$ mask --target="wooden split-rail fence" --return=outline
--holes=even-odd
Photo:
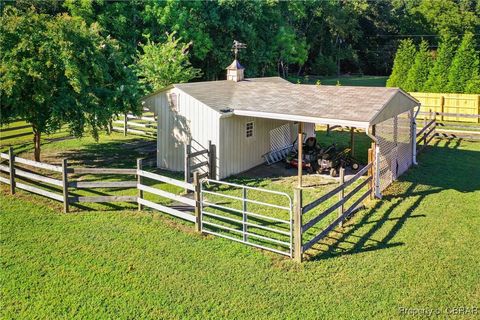
[[[300,261],[303,253],[324,237],[345,219],[352,215],[372,191],[373,165],[370,163],[349,180],[345,181],[343,168],[340,173],[341,177],[339,186],[307,205],[302,205],[302,189],[295,189],[294,204],[288,195],[265,189],[251,187],[207,179],[202,179],[199,171],[193,172],[193,181],[190,183],[145,170],[142,159],[137,159],[137,168],[82,168],[69,166],[67,159],[63,159],[61,165],[56,165],[39,162],[15,156],[11,148],[9,153],[0,153],[0,173],[0,182],[9,185],[11,194],[15,194],[17,188],[52,199],[63,203],[64,212],[70,212],[70,204],[85,203],[101,203],[132,202],[138,204],[138,210],[150,208],[194,223],[196,231],[215,235],[256,247],[293,257]],[[92,196],[76,195],[79,189],[112,188],[124,189],[129,188],[136,189],[136,195],[108,195]],[[304,234],[326,217],[336,211],[338,212],[338,217],[314,237],[306,242],[302,240]],[[258,200],[250,199],[246,191],[273,193],[288,200],[290,204],[275,204],[262,199]],[[276,208],[290,213],[290,218],[283,220],[261,213],[252,211],[251,205]],[[304,215],[338,193],[338,201],[304,224]],[[238,198],[234,196],[213,191],[207,186],[212,184],[234,186],[243,190],[243,196]],[[78,178],[84,175],[104,175],[107,174],[133,177],[122,181],[84,181]],[[220,197],[242,201],[242,211],[235,207],[226,207],[224,199],[218,203],[206,198],[210,195],[216,195]],[[190,192],[179,194],[166,191],[156,186],[158,183],[172,185]],[[368,172],[368,177],[357,185],[352,191],[346,193],[346,188],[354,183]],[[170,200],[174,205],[167,205],[160,201],[153,201],[152,195]],[[228,226],[211,221],[212,217],[233,224]],[[347,202],[357,194],[361,194],[349,207],[345,208]],[[284,228],[278,229],[271,227],[272,221],[276,224],[283,224]],[[224,233],[225,231],[242,235],[238,238]],[[241,214],[239,219],[231,217],[232,212]],[[255,229],[269,232],[270,234],[256,233]],[[212,228],[221,228],[223,232],[215,232]],[[279,235],[287,237],[283,240],[275,237]],[[255,239],[266,242],[260,245]],[[366,191],[362,191],[365,186],[369,186]],[[249,217],[253,218],[257,222],[251,221]]]
[[[127,113],[120,118],[116,120],[112,121],[111,130],[119,132],[123,132],[126,137],[129,133],[131,134],[147,136],[156,137],[157,133],[157,119],[155,115],[146,108],[144,108],[142,116],[136,116],[131,113]]]

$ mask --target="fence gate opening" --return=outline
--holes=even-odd
[[[413,111],[410,110],[376,125],[375,130],[375,135],[378,139],[378,155],[377,163],[378,177],[379,181],[377,183],[380,193],[384,190],[413,164],[413,147],[412,128],[411,124],[413,120]]]
[[[286,193],[209,179],[202,180],[200,197],[201,209],[201,229],[203,233],[215,235],[255,247],[267,250],[291,257],[293,248],[292,241],[292,198]]]

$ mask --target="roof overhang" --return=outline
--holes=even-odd
[[[369,122],[353,121],[349,120],[335,119],[316,117],[305,116],[299,115],[289,114],[275,113],[265,112],[246,110],[240,110],[234,109],[233,114],[240,116],[246,116],[271,119],[280,120],[294,121],[299,122],[320,124],[329,125],[335,125],[353,127],[368,130],[369,126]]]

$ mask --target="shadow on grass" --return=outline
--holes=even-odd
[[[427,147],[425,152],[419,156],[419,166],[411,169],[404,176],[400,177],[399,182],[403,182],[406,186],[403,190],[395,190],[387,189],[387,194],[371,208],[362,215],[360,220],[348,225],[346,229],[338,228],[308,251],[306,255],[309,260],[321,260],[335,257],[391,248],[403,245],[403,242],[395,242],[395,236],[402,228],[408,220],[425,217],[425,214],[413,215],[413,213],[427,196],[449,189],[464,193],[473,192],[480,190],[480,180],[473,177],[480,177],[480,167],[478,163],[480,152],[476,151],[459,149],[463,140],[437,140],[431,145]],[[399,217],[391,217],[395,210],[406,198],[414,198],[413,203],[409,205]],[[378,231],[386,227],[386,222],[394,222],[388,231],[380,237]],[[382,213],[378,219],[372,220],[378,213],[379,209],[386,205],[390,206],[382,211]],[[349,249],[342,249],[342,244],[346,245]]]
[[[98,167],[119,168],[135,168],[137,158],[149,157],[156,152],[156,142],[153,140],[147,140],[135,138],[126,140],[114,141],[99,143],[93,143],[82,146],[82,149],[67,151],[58,154],[58,157],[67,158],[72,163],[78,166]]]

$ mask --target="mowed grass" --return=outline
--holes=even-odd
[[[388,76],[378,76],[360,75],[356,75],[330,76],[326,77],[314,76],[298,76],[292,76],[288,78],[292,83],[311,84],[316,84],[319,79],[322,85],[332,85],[355,86],[382,87],[385,87]]]
[[[373,202],[308,253],[308,261],[301,265],[280,256],[217,237],[201,236],[192,232],[194,225],[152,210],[140,212],[129,206],[78,209],[72,214],[61,214],[61,204],[21,191],[15,196],[8,195],[6,187],[2,185],[0,205],[1,290],[0,309],[1,318],[167,318],[230,318],[381,319],[402,318],[399,307],[437,308],[448,318],[446,307],[477,306],[480,299],[480,234],[480,143],[455,140],[434,140],[435,144],[419,157],[420,164],[410,170],[389,189],[382,200]],[[45,157],[53,162],[57,157],[74,156],[71,163],[95,166],[131,167],[144,149],[124,147],[144,143],[131,137],[124,138],[120,135],[102,139],[99,145],[87,139],[80,142],[65,140],[45,147]],[[277,181],[262,180],[250,184],[278,190],[290,188]],[[348,132],[340,133],[347,139]]]

